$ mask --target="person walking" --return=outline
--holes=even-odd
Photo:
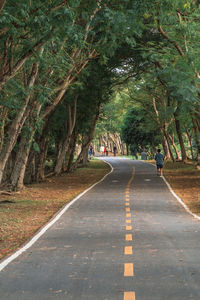
[[[145,150],[144,149],[141,153],[141,160],[147,160],[147,154]]]
[[[106,154],[107,149],[105,145],[104,147],[104,157]]]
[[[114,145],[113,150],[114,156],[116,156],[117,150],[117,148],[115,144]]]
[[[89,147],[89,153],[88,151],[89,155],[89,156],[90,161],[93,153],[93,148],[91,144]]]
[[[164,159],[164,155],[160,153],[162,152],[160,151],[162,150],[158,149],[156,154],[155,157],[157,169],[157,175],[158,175],[162,176],[162,172]]]

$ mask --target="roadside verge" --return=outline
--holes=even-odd
[[[172,163],[174,162],[166,161],[164,167],[164,176],[162,177],[169,189],[173,195],[186,210],[186,211],[192,215],[195,219],[200,220],[200,171],[191,163],[178,162]],[[156,167],[154,161],[149,161],[146,163],[150,163]]]
[[[0,204],[0,229],[0,258],[5,258],[0,264],[0,272],[8,264],[23,252],[33,245],[46,230],[52,226],[65,212],[69,207],[97,184],[105,179],[106,176],[112,172],[112,168],[105,162],[98,160],[90,161],[89,167],[83,169],[79,169],[71,174],[62,174],[62,176],[57,177],[53,177],[42,183],[29,186],[23,191],[19,193],[13,193],[8,200],[8,196],[1,198]],[[12,254],[15,250],[16,252]],[[6,257],[11,254],[11,256]]]

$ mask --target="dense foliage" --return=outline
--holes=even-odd
[[[98,136],[109,134],[113,143],[123,144],[119,134],[123,127],[123,138],[127,145],[135,145],[136,150],[144,146],[152,148],[161,142],[166,154],[174,160],[174,155],[183,159],[191,158],[200,161],[200,131],[199,72],[200,64],[199,5],[198,1],[177,0],[171,1],[104,0],[64,0],[24,1],[2,0],[0,7],[0,128],[0,182],[6,183],[13,189],[19,189],[23,187],[24,182],[39,181],[45,177],[45,168],[55,174],[74,169],[81,162],[86,165],[88,148],[93,138],[98,119],[104,122],[98,124]],[[114,103],[104,107],[105,103],[114,99]],[[139,132],[130,128],[137,121],[136,127]],[[128,109],[127,114],[123,125],[123,117]],[[74,162],[75,152],[78,156]],[[132,107],[139,107],[135,111]],[[156,139],[151,139],[152,134]],[[154,135],[154,130],[158,135]]]

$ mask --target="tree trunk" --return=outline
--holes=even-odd
[[[24,184],[29,184],[33,182],[34,180],[35,182],[36,170],[36,154],[32,146],[28,159],[27,164],[25,171],[24,180]]]
[[[180,159],[177,147],[174,141],[174,138],[170,135],[168,133],[169,139],[171,142],[173,147],[176,154],[176,159],[179,160],[180,160]]]
[[[71,142],[70,153],[68,163],[66,172],[67,170],[68,174],[71,170],[72,165],[74,157],[75,149],[76,149],[77,133],[73,132],[72,139],[71,137]]]
[[[31,92],[30,92],[26,99],[24,104],[22,108],[18,114],[17,114],[10,127],[7,140],[1,152],[0,157],[0,183],[1,183],[6,163],[10,155],[10,154],[14,147],[16,143],[18,137],[21,131],[23,125],[31,110],[27,107],[31,98]],[[34,64],[32,68],[32,70],[28,86],[29,88],[33,87],[34,84],[38,73],[38,64]]]
[[[94,118],[93,123],[92,125],[90,135],[89,133],[86,137],[86,140],[84,144],[82,146],[81,151],[76,161],[72,166],[73,170],[76,169],[81,160],[82,158],[83,160],[83,154],[86,148],[87,150],[89,146],[89,145],[91,142],[94,136],[96,124],[99,116],[100,109],[100,105],[99,103],[98,109]]]
[[[170,159],[170,154],[167,142],[165,135],[163,135],[162,144],[164,152],[164,155],[166,160]]]
[[[19,145],[19,148],[17,153],[16,160],[14,168],[12,172],[10,182],[11,180],[11,186],[13,190],[19,190],[23,188],[24,186],[24,177],[27,164],[30,151],[32,144],[33,138],[35,134],[36,128],[36,122],[35,120],[38,116],[41,109],[41,104],[38,104],[36,110],[32,110],[28,120],[26,122],[27,128],[30,128],[32,124],[32,131],[28,130],[27,130],[21,138]]]
[[[49,143],[49,135],[48,135],[51,118],[53,114],[53,113],[48,116],[48,118],[44,121],[46,121],[43,127],[43,130],[41,135],[38,139],[37,142],[39,146],[40,152],[36,154],[36,170],[35,179],[33,179],[37,182],[43,181],[45,176],[45,165],[46,159]],[[56,150],[56,147],[55,148]]]
[[[194,155],[192,143],[192,137],[189,133],[189,132],[185,127],[186,137],[187,138],[191,153],[192,160],[194,160]]]
[[[31,144],[30,142],[33,136],[33,132],[29,134],[31,135],[26,137],[27,136],[22,137],[20,142],[19,147],[17,154],[15,165],[11,175],[10,183],[11,183],[12,190],[21,190],[24,186],[23,182],[24,180],[24,176],[27,163],[30,150],[31,146]]]
[[[56,164],[54,171],[55,174],[57,175],[61,173],[64,160],[69,147],[71,136],[71,135],[68,130],[68,132],[64,142],[62,146],[62,149],[58,158]]]
[[[10,179],[12,172],[13,169],[15,164],[16,156],[16,154],[13,150],[10,155],[8,160],[7,161],[4,171],[3,178],[2,177],[2,182],[8,183]]]
[[[89,145],[85,146],[87,147],[84,147],[82,154],[82,160],[83,158],[82,162],[82,166],[85,167],[88,165],[88,153]]]
[[[8,112],[8,108],[0,106],[0,107],[2,110],[0,113],[0,153],[2,149],[3,148],[4,140],[4,132],[5,124]]]
[[[47,153],[48,148],[48,144],[49,140],[47,136],[45,136],[41,141],[39,146],[40,150],[40,152],[37,156],[37,160],[36,171],[35,181],[38,182],[43,181],[45,177],[45,164]]]
[[[126,148],[127,156],[129,156],[129,146],[126,142]]]
[[[175,125],[178,138],[180,146],[181,151],[182,161],[185,161],[187,158],[187,156],[185,148],[183,139],[181,131],[180,122],[178,119],[178,115],[177,110],[174,114]]]
[[[170,157],[173,162],[175,162],[175,161],[171,147],[170,142],[170,140],[168,135],[165,131],[165,136],[167,143],[167,144],[169,151]]]
[[[72,106],[68,105],[68,116],[69,118],[67,124],[68,122],[68,129],[67,134],[65,140],[63,144],[62,150],[59,156],[56,164],[55,169],[54,171],[56,175],[60,174],[62,170],[63,162],[64,162],[65,156],[69,148],[71,136],[75,126],[76,116],[76,110],[77,102],[77,98],[76,98],[74,104],[74,108],[72,113],[71,108],[71,107]]]
[[[197,147],[197,155],[196,159],[198,163],[199,166],[200,164],[200,135],[199,128],[197,120],[193,117],[192,116],[192,120],[194,132],[194,136]]]

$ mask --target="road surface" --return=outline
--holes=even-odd
[[[104,158],[113,166],[114,171],[72,205],[52,227],[30,248],[3,269],[0,273],[0,300],[48,300],[53,299],[84,300],[200,300],[200,221],[196,220],[189,214],[185,210],[172,195],[161,177],[156,176],[155,167],[146,163],[115,157]]]

